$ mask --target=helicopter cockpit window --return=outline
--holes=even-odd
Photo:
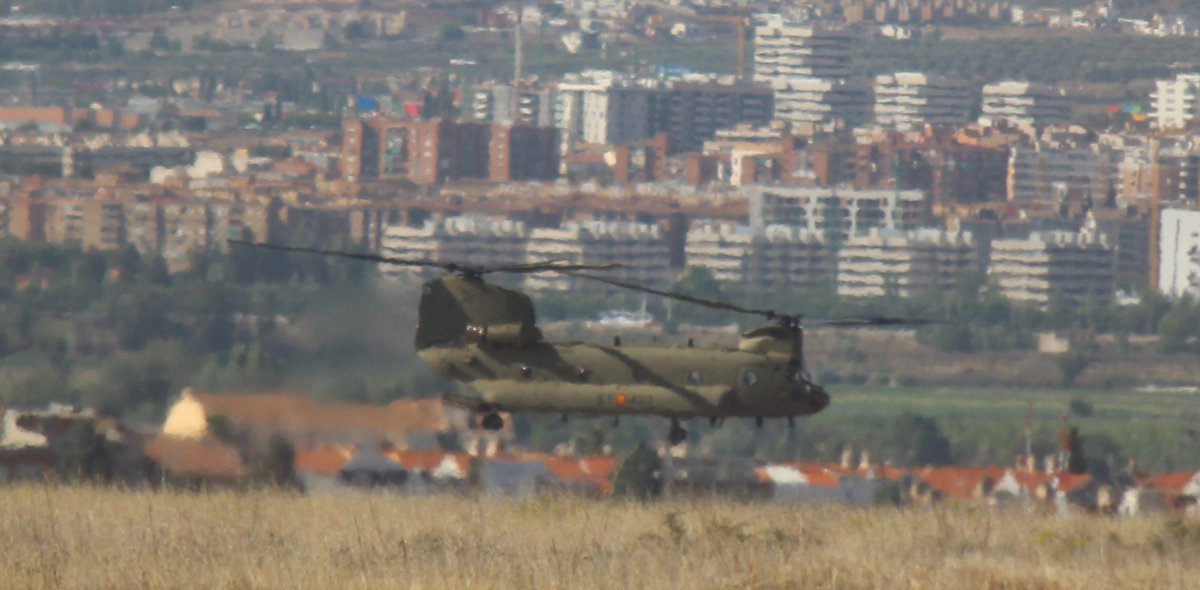
[[[743,375],[742,380],[744,385],[748,387],[753,387],[757,383],[758,379],[757,374],[753,371],[746,371]]]
[[[698,370],[694,370],[689,373],[688,378],[689,382],[695,385],[699,385],[701,382],[701,374]]]

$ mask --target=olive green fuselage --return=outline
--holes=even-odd
[[[820,411],[830,403],[826,392],[797,371],[788,369],[789,356],[782,353],[666,346],[606,346],[584,343],[553,343],[541,341],[521,346],[496,345],[487,342],[467,343],[459,342],[426,347],[419,351],[420,357],[444,377],[466,384],[473,394],[453,397],[449,400],[482,411],[534,412],[600,414],[652,414],[673,417],[783,417],[809,415]]]

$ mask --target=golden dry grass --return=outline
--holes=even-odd
[[[1128,520],[1082,516],[1054,517],[1010,509],[945,508],[934,511],[806,506],[748,505],[720,502],[636,504],[545,498],[517,501],[439,497],[406,498],[381,495],[293,495],[273,492],[235,493],[129,492],[81,488],[21,487],[0,489],[0,587],[9,588],[887,588],[1195,588],[1200,581],[1200,524],[1163,517]]]

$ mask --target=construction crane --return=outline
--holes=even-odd
[[[749,17],[733,15],[709,15],[705,17],[707,21],[728,23],[734,26],[737,45],[737,58],[736,77],[739,82],[746,80],[746,38],[745,33],[746,27],[750,22]]]

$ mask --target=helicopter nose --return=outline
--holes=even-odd
[[[809,394],[810,403],[815,411],[820,411],[827,407],[830,403],[830,396],[823,387],[812,385]]]

